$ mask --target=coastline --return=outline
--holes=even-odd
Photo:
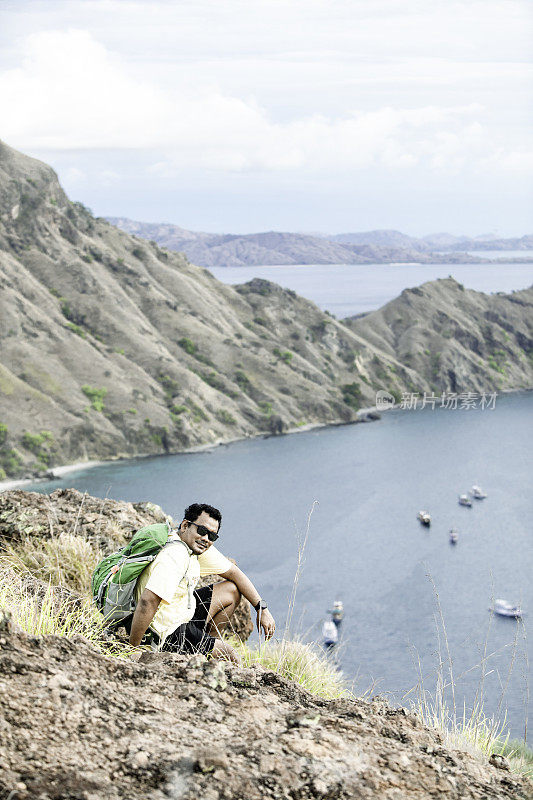
[[[131,461],[137,459],[150,458],[169,455],[180,455],[210,451],[219,447],[254,438],[271,438],[274,434],[260,432],[252,436],[233,437],[229,439],[222,439],[209,443],[166,453],[141,453],[128,457],[120,456],[116,458],[103,460],[92,460],[57,466],[50,468],[45,475],[40,474],[30,478],[6,480],[0,482],[0,493],[17,489],[22,489],[26,486],[61,478],[69,473],[115,463]],[[303,433],[320,428],[334,427],[364,423],[379,419],[382,412],[373,406],[357,410],[355,420],[320,423],[310,423],[298,427],[290,428],[281,434],[276,435],[289,435]]]

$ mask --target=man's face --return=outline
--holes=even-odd
[[[181,525],[180,530],[180,537],[189,547],[195,555],[199,555],[205,552],[212,544],[206,535],[202,536],[198,531],[197,525],[203,526],[212,532],[217,533],[219,525],[218,521],[209,516],[204,510],[192,524],[184,520]]]

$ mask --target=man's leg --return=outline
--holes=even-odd
[[[240,600],[241,595],[236,585],[231,581],[226,580],[214,584],[211,602],[206,622],[206,627],[210,635],[219,638],[221,638],[223,632],[231,622],[231,618]]]

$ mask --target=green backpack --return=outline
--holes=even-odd
[[[157,523],[139,529],[126,546],[104,558],[98,565],[93,573],[91,585],[93,598],[97,606],[111,627],[116,627],[135,611],[135,586],[140,575],[166,545],[175,543],[168,541],[171,530],[169,523]]]

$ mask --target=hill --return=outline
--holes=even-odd
[[[0,478],[38,475],[58,464],[180,451],[244,437],[298,430],[305,426],[357,421],[358,409],[374,404],[377,389],[387,389],[399,399],[402,392],[441,390],[513,390],[533,387],[531,364],[531,293],[492,297],[464,290],[451,279],[413,289],[382,311],[344,325],[292,291],[260,279],[233,288],[219,282],[205,269],[192,265],[186,257],[127,234],[67,198],[51,168],[0,143],[0,323]],[[444,353],[453,344],[453,381]],[[456,329],[465,331],[461,350],[455,345]]]
[[[401,295],[380,309],[365,315],[345,320],[346,325],[389,355],[393,354],[401,364],[412,369],[418,377],[419,384],[435,392],[486,392],[488,386],[497,391],[515,389],[529,389],[533,387],[533,287],[507,295],[500,293],[489,295],[467,289],[451,278],[426,283],[419,287],[404,290]]]
[[[162,247],[185,253],[190,260],[205,267],[222,266],[312,264],[326,264],[427,263],[482,263],[489,260],[463,252],[472,249],[524,249],[524,260],[532,257],[533,239],[527,236],[519,240],[485,240],[439,234],[421,239],[408,236],[398,231],[386,230],[330,235],[314,235],[285,232],[268,232],[242,235],[230,234],[216,234],[190,231],[167,223],[146,223],[118,217],[107,217],[108,221],[130,234],[153,241]],[[448,252],[433,252],[441,249]]]
[[[269,232],[241,235],[192,232],[173,225],[138,222],[123,218],[108,217],[108,221],[126,231],[170,249],[183,252],[194,262],[206,267],[219,266],[269,265],[284,264],[365,264],[407,262],[432,263],[457,263],[466,260],[472,263],[481,263],[484,259],[451,253],[443,254],[429,252],[430,248],[423,243],[399,233],[395,236],[378,234],[396,234],[396,232],[375,232],[371,234],[342,234],[332,237],[285,232]]]
[[[81,634],[29,635],[15,625],[9,612],[25,601],[14,592],[8,596],[8,610],[0,609],[1,760],[0,795],[11,800],[197,800],[280,800],[331,800],[398,800],[402,798],[448,798],[452,800],[524,800],[531,797],[531,782],[510,770],[505,758],[496,759],[497,769],[479,751],[476,758],[459,748],[447,746],[440,731],[425,727],[417,716],[377,698],[371,702],[351,696],[330,700],[310,693],[278,672],[256,665],[246,668],[193,656],[151,652],[131,653],[114,642],[116,657],[104,656]],[[20,491],[0,495],[0,543],[5,557],[5,540],[21,554],[30,534],[42,556],[48,543],[48,559],[34,559],[23,575],[24,595],[42,609],[44,588],[48,613],[55,611],[56,627],[78,598],[69,588],[75,562],[63,563],[63,581],[45,571],[53,552],[93,554],[98,545],[117,547],[140,524],[159,518],[163,511],[147,503],[122,503],[90,497],[68,489],[46,496]],[[24,622],[33,630],[27,610]]]
[[[34,475],[56,464],[176,451],[262,433],[277,433],[306,425],[354,421],[357,407],[373,400],[371,372],[357,392],[343,390],[356,380],[355,354],[378,355],[353,332],[289,290],[258,280],[236,288],[217,282],[207,270],[191,265],[186,257],[132,237],[67,198],[51,168],[2,144],[0,148],[0,255],[2,300],[0,338],[0,476]]]

